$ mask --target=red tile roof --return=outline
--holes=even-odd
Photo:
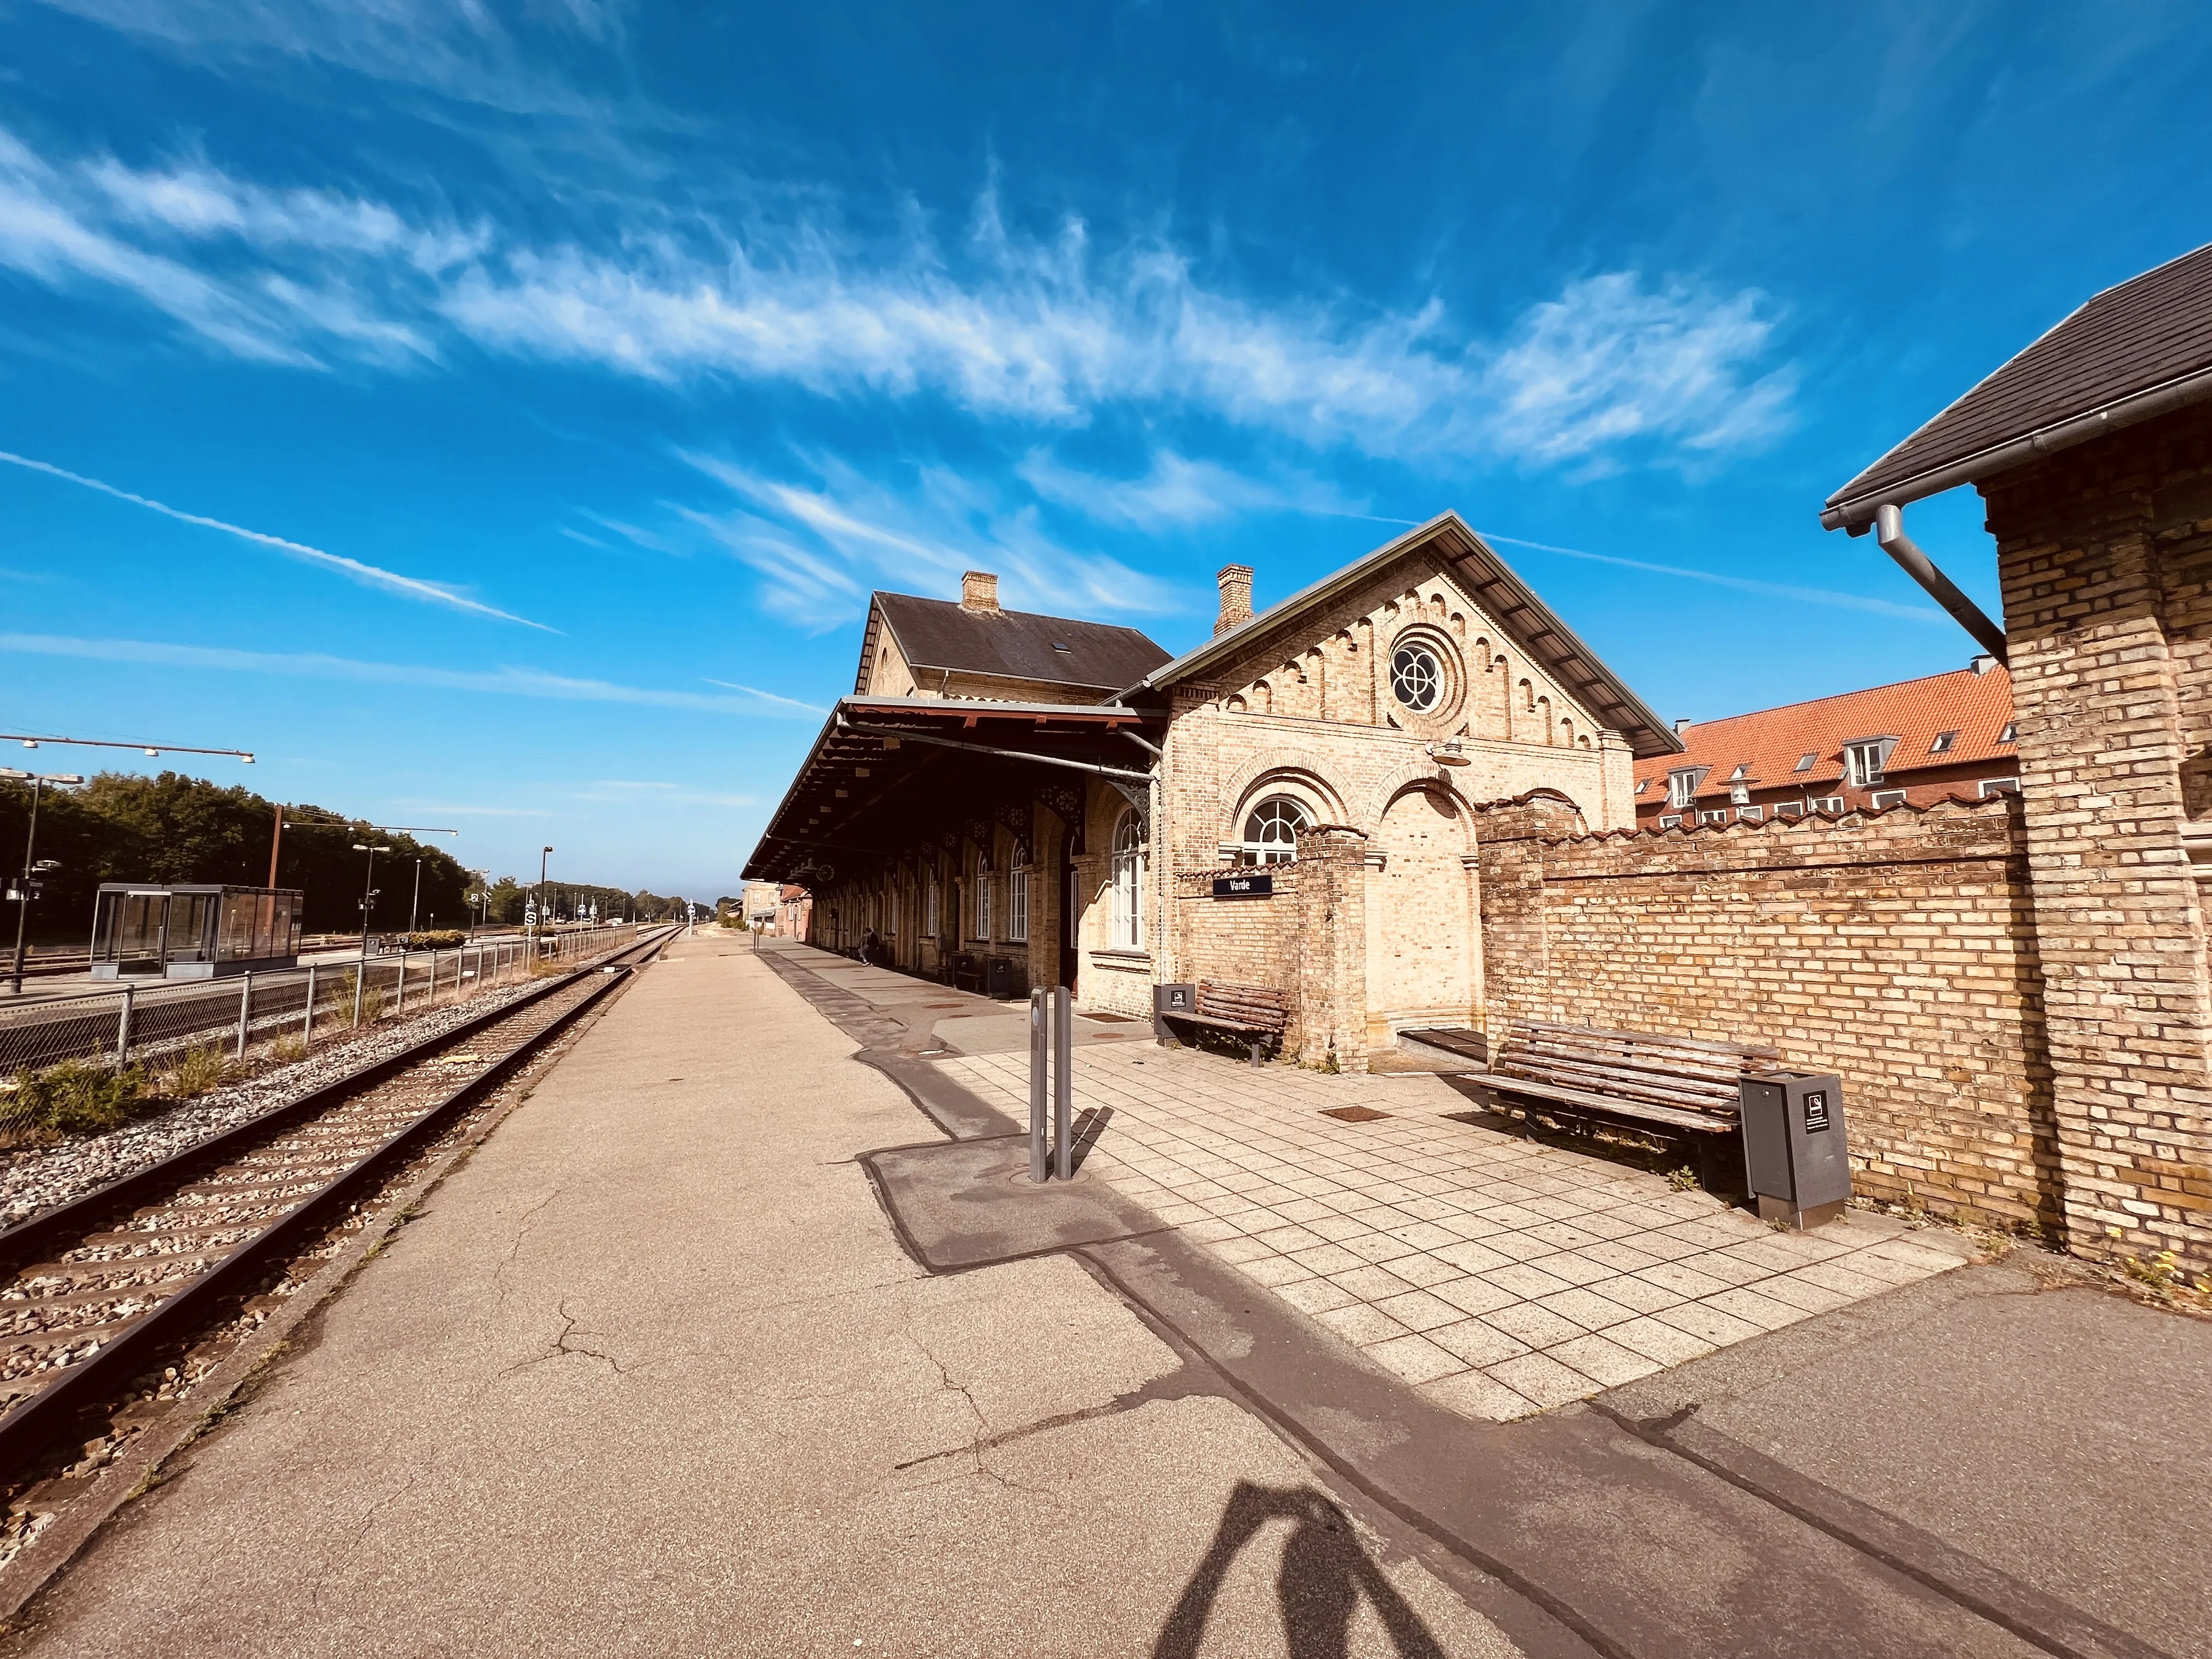
[[[1837,781],[1843,776],[1843,744],[1860,738],[1898,738],[1884,771],[1893,780],[1919,769],[2011,758],[2014,747],[1997,741],[2014,717],[2009,674],[2002,666],[1978,674],[1972,668],[1688,726],[1681,730],[1685,752],[1637,763],[1636,779],[1657,781],[1637,798],[1640,807],[1662,797],[1668,773],[1687,767],[1708,768],[1698,795],[1724,795],[1738,766],[1748,763],[1744,782],[1763,788]],[[1939,733],[1951,731],[1959,734],[1948,751],[1930,755],[1929,744]],[[1815,757],[1809,770],[1796,770],[1802,756]]]

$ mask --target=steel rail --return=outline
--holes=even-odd
[[[629,978],[635,965],[609,961],[580,967],[525,996],[344,1076],[138,1171],[27,1218],[0,1234],[0,1263],[16,1267],[50,1254],[57,1243],[96,1232],[109,1217],[140,1207],[158,1190],[178,1187],[234,1152],[265,1140],[386,1082],[438,1053],[596,975],[604,981],[477,1074],[460,1084],[298,1205],[122,1328],[88,1358],[56,1371],[52,1381],[0,1417],[0,1475],[16,1475],[57,1437],[69,1413],[91,1402],[103,1389],[120,1393],[149,1355],[192,1324],[204,1308],[334,1218],[338,1207],[410,1155],[477,1098],[489,1092]],[[673,930],[624,947],[616,957],[654,953],[675,936]]]

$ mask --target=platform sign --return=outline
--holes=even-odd
[[[1218,874],[1212,880],[1212,896],[1218,899],[1228,898],[1236,899],[1273,896],[1273,873],[1256,873]]]

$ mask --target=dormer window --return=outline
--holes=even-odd
[[[1678,810],[1689,808],[1693,802],[1698,784],[1707,768],[1686,768],[1670,771],[1668,776],[1668,805]]]
[[[1850,741],[1844,745],[1846,781],[1852,787],[1869,788],[1883,781],[1885,764],[1897,741],[1895,738],[1878,738]]]
[[[1064,643],[1054,641],[1051,648],[1056,652],[1072,654],[1072,647]]]
[[[1729,781],[1734,782],[1745,781],[1750,778],[1749,762],[1740,763],[1730,775]]]

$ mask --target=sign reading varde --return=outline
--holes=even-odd
[[[1216,898],[1253,898],[1271,896],[1273,892],[1273,873],[1216,875],[1212,882],[1212,896]]]

